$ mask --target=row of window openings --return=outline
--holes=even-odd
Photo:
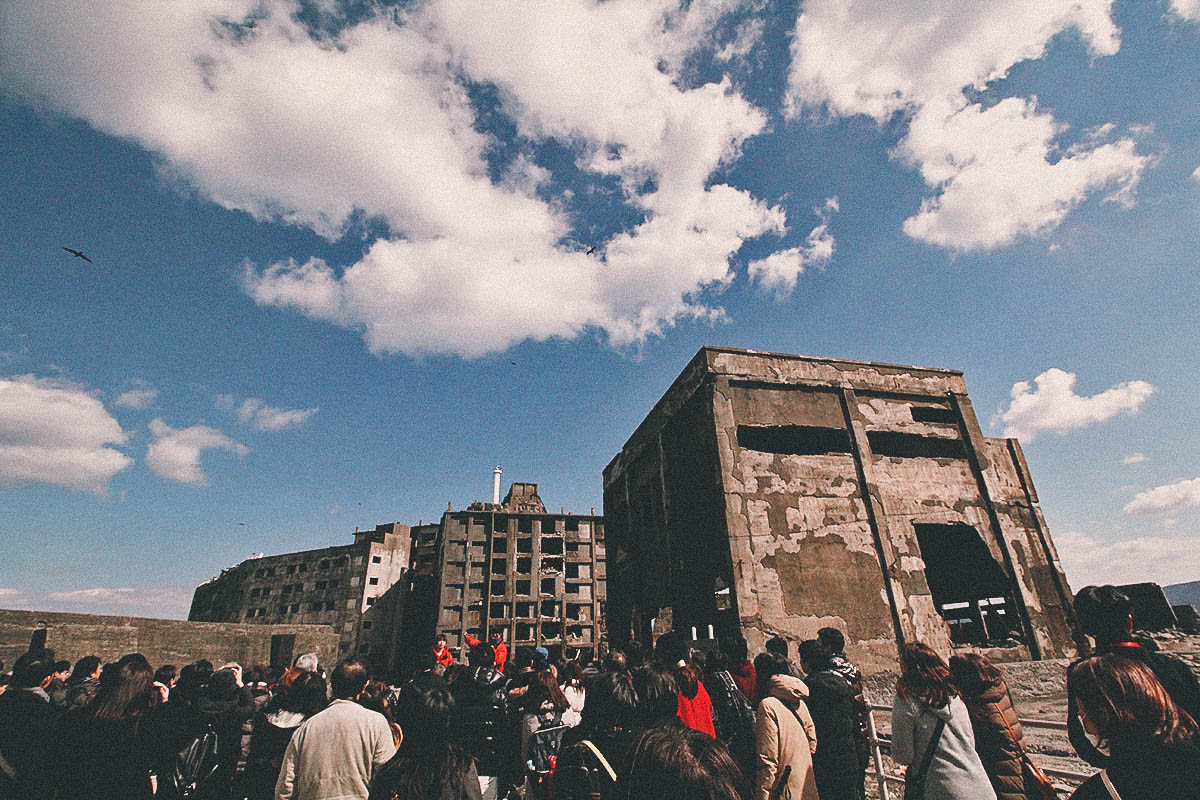
[[[518,602],[513,605],[512,614],[514,618],[534,618],[534,610],[536,605],[541,617],[549,617],[556,618],[560,616],[560,604],[554,600],[542,600],[539,605],[532,602]],[[565,605],[565,618],[569,620],[582,621],[588,621],[592,607],[590,603],[582,604],[570,603]],[[505,604],[495,603],[489,607],[489,619],[503,619],[508,617],[509,608]]]
[[[739,425],[737,429],[738,446],[746,449],[776,454],[815,455],[853,452],[848,431],[842,428],[794,425],[774,426]],[[966,457],[965,445],[961,440],[926,436],[892,431],[867,431],[867,438],[871,453],[880,456],[903,458],[942,458],[961,459]]]
[[[323,559],[318,562],[317,570],[325,570],[331,568],[341,568],[349,565],[349,558],[344,556],[336,559]],[[286,565],[285,574],[305,573],[308,569],[308,563]],[[273,577],[276,573],[276,567],[266,567],[255,570],[254,577]],[[380,556],[373,556],[371,560],[372,564],[379,564],[382,560]]]

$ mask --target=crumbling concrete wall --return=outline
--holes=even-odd
[[[130,617],[19,610],[0,610],[0,659],[9,665],[28,648],[33,631],[43,622],[47,629],[46,645],[54,650],[56,658],[73,661],[87,655],[96,655],[106,662],[114,661],[129,653],[141,652],[155,667],[170,663],[179,666],[201,659],[208,659],[216,665],[234,660],[245,667],[270,665],[272,635],[294,635],[293,655],[317,651],[322,664],[333,666],[338,657],[338,636],[328,625],[263,625],[210,623]]]
[[[814,637],[819,627],[834,626],[846,632],[849,654],[871,671],[894,666],[898,640],[922,639],[945,653],[970,646],[1006,660],[1064,656],[1074,651],[1068,592],[1016,442],[983,439],[959,372],[705,348],[696,356],[605,471],[605,516],[614,560],[610,635],[617,644],[629,633],[643,639],[669,618],[675,628],[712,624],[725,636],[739,628],[754,652],[773,634],[797,641]],[[946,621],[946,582],[940,582],[941,606],[934,600],[918,530],[974,554],[1000,606],[972,608],[989,619],[993,634],[987,641],[964,643],[965,620],[955,619],[957,644]],[[727,614],[716,591],[723,584],[732,588]],[[681,509],[702,509],[710,519]]]

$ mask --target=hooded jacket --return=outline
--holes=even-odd
[[[925,800],[995,800],[996,794],[974,746],[974,738],[967,708],[959,697],[952,697],[949,703],[939,708],[932,708],[917,700],[897,694],[894,701],[892,723],[892,759],[915,771],[923,758],[939,718],[945,720],[946,724],[933,755],[926,781]]]
[[[858,722],[854,688],[843,676],[829,669],[809,673],[805,682],[809,689],[807,704],[815,725],[819,744],[813,756],[814,772],[818,787],[824,796],[828,789],[857,785],[861,773],[856,738]]]
[[[964,696],[971,720],[976,750],[990,778],[999,800],[1026,800],[1022,756],[1024,748],[1023,731],[1006,685],[1002,682],[986,684],[976,695]]]
[[[818,800],[817,788],[812,768],[812,756],[818,746],[815,726],[804,702],[810,691],[802,680],[788,675],[777,675],[772,677],[767,685],[767,694],[758,706],[755,729],[756,735],[757,765],[754,800]],[[783,774],[790,766],[790,772],[784,781]]]

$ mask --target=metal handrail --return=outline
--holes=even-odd
[[[893,707],[879,704],[870,704],[867,717],[868,729],[868,739],[871,749],[873,769],[868,769],[868,774],[873,774],[878,785],[881,800],[891,800],[887,784],[903,785],[905,781],[904,777],[887,773],[883,762],[881,745],[887,745],[890,751],[891,737],[881,737],[878,733],[874,718],[875,711],[891,713]],[[1048,776],[1081,782],[1091,777],[1090,775],[1051,767],[1040,767]],[[1022,726],[1065,731],[1068,727],[1065,723],[1053,721],[1025,719],[1021,717]],[[1074,788],[1056,783],[1055,790],[1070,793]]]

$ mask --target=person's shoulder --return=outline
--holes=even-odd
[[[1101,773],[1096,773],[1089,778],[1077,787],[1075,791],[1070,795],[1069,800],[1111,800],[1111,796],[1103,782],[1103,778]]]

